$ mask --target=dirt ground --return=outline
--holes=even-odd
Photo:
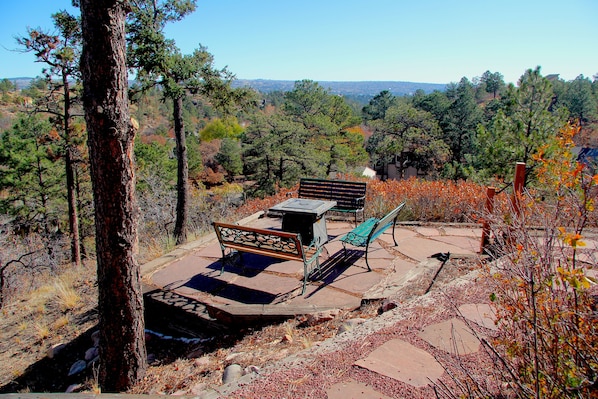
[[[77,391],[98,392],[97,367],[89,367],[79,374],[67,378],[69,370],[76,361],[84,358],[85,354],[93,345],[91,335],[97,328],[96,291],[93,269],[89,267],[87,275],[80,275],[74,286],[81,296],[79,307],[65,312],[49,303],[40,304],[39,293],[10,304],[2,309],[2,327],[0,335],[0,393],[37,392],[65,392],[69,387]],[[193,393],[206,387],[221,385],[224,368],[233,363],[255,366],[261,368],[318,344],[335,335],[339,327],[345,320],[358,318],[371,319],[379,315],[380,302],[365,305],[353,312],[342,312],[333,319],[316,325],[308,325],[305,316],[257,329],[250,328],[231,332],[225,335],[210,337],[206,340],[189,340],[173,335],[165,337],[156,328],[146,334],[146,341],[149,365],[145,379],[132,389],[130,393],[151,394]],[[430,289],[430,284],[433,276],[424,276],[393,300],[399,303],[423,294],[429,289],[433,290],[478,267],[474,259],[450,259],[444,264]],[[58,344],[66,345],[51,358],[47,356],[49,348]],[[49,326],[45,334],[40,333],[41,325]]]

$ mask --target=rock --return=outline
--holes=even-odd
[[[205,383],[200,383],[193,385],[190,390],[190,391],[192,394],[197,396],[201,394],[206,390],[207,386]]]
[[[361,324],[366,320],[361,318],[357,318],[355,319],[346,320],[346,321],[342,323],[337,332],[337,334],[340,334],[344,332],[353,330],[357,325]]]
[[[147,355],[147,361],[150,365],[156,362],[156,355],[152,353],[151,353]]]
[[[281,340],[281,342],[287,342],[292,343],[293,341],[293,339],[292,335],[288,334],[285,334]]]
[[[66,347],[66,344],[64,343],[59,343],[54,345],[53,345],[48,349],[47,353],[47,357],[51,359],[55,357],[60,351]]]
[[[95,347],[99,347],[100,334],[98,329],[91,334],[91,338],[93,346]]]
[[[306,323],[311,326],[323,323],[327,321],[333,320],[334,318],[340,314],[340,309],[334,309],[325,311],[309,314],[307,317]]]
[[[237,364],[232,364],[225,368],[222,379],[223,383],[226,384],[237,380],[242,377],[243,373],[243,370],[241,366]]]
[[[387,299],[386,300],[385,299],[379,308],[378,311],[379,315],[380,314],[384,313],[397,307],[399,305],[395,302]]]
[[[69,371],[68,376],[72,376],[78,374],[86,369],[88,363],[84,360],[77,360],[71,367]]]
[[[245,354],[244,352],[235,352],[230,354],[225,358],[226,363],[227,362],[229,362]]]
[[[209,357],[205,356],[204,357],[196,358],[193,363],[194,363],[195,367],[206,368],[210,365],[212,361]]]
[[[68,386],[65,392],[65,393],[69,393],[78,392],[82,390],[83,389],[83,385],[81,384],[72,384]]]
[[[188,353],[186,356],[187,359],[191,359],[198,358],[204,355],[205,351],[204,348],[200,347],[201,348],[197,348]]]
[[[243,375],[252,374],[260,374],[260,369],[259,367],[254,365],[250,365],[243,370]]]
[[[89,362],[90,361],[95,358],[99,356],[99,351],[98,347],[91,347],[93,348],[89,348],[85,353],[85,360]]]

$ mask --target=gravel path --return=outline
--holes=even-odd
[[[418,388],[354,365],[356,361],[367,356],[374,350],[392,339],[401,339],[432,354],[441,364],[453,374],[459,373],[459,366],[463,366],[473,374],[484,374],[487,369],[488,359],[483,352],[457,357],[435,348],[416,335],[428,325],[459,316],[457,309],[460,305],[471,303],[481,303],[487,301],[488,294],[479,283],[475,272],[468,275],[466,279],[457,279],[442,288],[438,287],[425,296],[418,297],[402,303],[396,308],[357,326],[352,330],[338,335],[311,348],[261,370],[259,376],[253,375],[246,376],[237,383],[219,389],[221,395],[215,397],[240,398],[324,398],[328,396],[327,392],[336,384],[354,382],[362,383],[391,398],[426,398],[435,397],[434,385]],[[455,385],[446,371],[438,383],[450,387]],[[484,334],[489,332],[480,327],[477,332]],[[400,352],[388,356],[401,356]]]

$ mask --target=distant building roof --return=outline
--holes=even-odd
[[[598,148],[580,147],[576,147],[574,151],[577,153],[577,161],[585,164],[594,170],[598,167]]]
[[[374,178],[376,175],[376,171],[368,167],[362,167],[364,168],[359,168],[359,173],[360,171],[361,175],[371,178]]]

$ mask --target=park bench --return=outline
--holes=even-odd
[[[363,215],[367,187],[367,183],[350,181],[318,179],[312,178],[301,178],[298,193],[298,198],[313,199],[331,201],[336,201],[337,205],[329,210],[333,212],[354,213],[356,224],[359,212]]]
[[[319,256],[323,247],[317,245],[313,242],[307,246],[302,245],[300,234],[276,230],[252,228],[247,226],[213,222],[214,228],[222,250],[222,264],[221,275],[224,271],[225,264],[228,260],[234,267],[234,258],[237,253],[242,263],[241,253],[246,252],[286,260],[293,260],[302,262],[304,266],[304,272],[302,296],[305,292],[306,286],[310,274],[316,269],[320,272]]]
[[[402,201],[402,203],[380,219],[376,218],[371,218],[360,224],[351,231],[340,238],[340,241],[343,243],[345,258],[347,254],[347,244],[358,247],[365,247],[365,257],[368,270],[371,271],[368,261],[368,253],[369,245],[387,229],[392,225],[393,230],[392,232],[393,240],[396,247],[398,245],[394,234],[396,221],[399,213],[406,203]]]

